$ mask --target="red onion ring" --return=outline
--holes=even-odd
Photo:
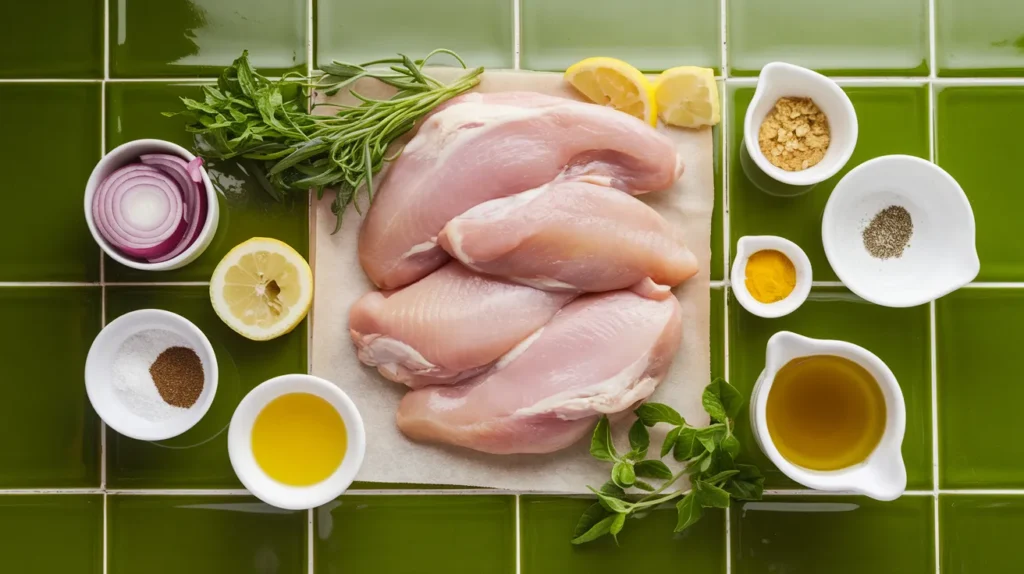
[[[181,241],[187,229],[182,192],[175,181],[163,171],[149,166],[132,164],[115,171],[104,180],[94,195],[92,205],[94,220],[101,236],[127,256],[143,259],[161,257],[175,248]]]
[[[188,223],[187,228],[181,240],[172,250],[165,254],[157,257],[149,258],[149,262],[156,263],[172,259],[187,249],[197,239],[205,221],[208,207],[206,196],[199,184],[201,177],[198,166],[202,164],[201,158],[197,158],[190,162],[186,162],[180,157],[168,154],[148,154],[140,156],[140,161],[145,165],[152,166],[165,172],[175,180],[181,190],[185,209],[185,218]],[[195,172],[199,175],[198,180],[190,172],[195,165]]]

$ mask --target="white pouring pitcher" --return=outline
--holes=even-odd
[[[876,355],[857,345],[842,341],[813,339],[783,330],[772,336],[767,344],[766,364],[753,389],[750,404],[751,422],[755,437],[762,451],[786,476],[810,488],[823,491],[853,492],[884,501],[895,500],[905,491],[907,479],[906,470],[901,451],[906,422],[906,411],[902,392],[893,373]],[[884,397],[886,409],[886,426],[879,444],[865,460],[853,466],[833,471],[820,471],[804,468],[787,461],[775,446],[769,433],[766,418],[767,400],[778,371],[793,359],[817,355],[833,355],[853,361],[868,371],[878,383]]]

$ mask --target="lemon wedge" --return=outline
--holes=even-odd
[[[652,84],[641,72],[624,61],[607,57],[595,57],[582,60],[568,68],[564,76],[566,81],[593,102],[619,110],[639,118],[653,126],[657,125],[657,113]]]
[[[296,327],[307,314],[312,303],[313,281],[311,270],[307,262],[296,250],[279,240],[268,238],[252,238],[240,244],[227,253],[214,270],[210,284],[211,303],[216,313],[227,325],[244,337],[254,340],[269,340],[287,333]]]
[[[720,103],[717,84],[712,69],[690,66],[683,66],[665,70],[656,81],[654,87],[656,104],[660,117],[666,124],[690,128],[715,125],[721,121]]]

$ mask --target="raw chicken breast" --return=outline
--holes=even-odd
[[[675,286],[697,273],[697,260],[685,246],[680,232],[672,227],[653,209],[634,197],[611,188],[571,179],[559,179],[541,187],[515,195],[485,202],[452,219],[438,236],[438,245],[470,268],[545,290],[572,290],[596,292],[627,288],[648,278],[661,285]]]
[[[452,262],[418,282],[397,291],[367,293],[352,306],[349,316],[350,333],[360,360],[365,364],[376,367],[384,377],[414,388],[432,384],[450,384],[480,372],[551,319],[563,306],[575,297],[575,293],[551,293],[474,273],[456,262]]]
[[[454,99],[429,117],[390,168],[362,225],[359,240],[360,263],[371,280],[381,288],[392,289],[414,282],[445,263],[449,257],[436,243],[437,235],[448,221],[482,202],[536,188],[564,173],[585,177],[634,193],[660,190],[670,187],[683,172],[674,142],[637,118],[602,106],[528,92],[492,94],[469,93]]]
[[[676,299],[652,300],[626,290],[585,296],[567,305],[544,327],[499,360],[491,370],[456,386],[425,388],[408,393],[400,403],[396,421],[401,431],[414,440],[447,443],[494,454],[545,453],[568,447],[589,433],[599,415],[622,412],[650,395],[665,376],[681,339],[681,309]]]

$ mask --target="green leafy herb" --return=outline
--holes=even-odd
[[[256,178],[273,198],[281,200],[290,192],[315,190],[320,198],[325,188],[335,188],[337,194],[331,206],[339,229],[345,210],[351,205],[360,210],[357,191],[364,188],[367,204],[373,199],[373,175],[398,154],[386,155],[389,145],[413,128],[416,122],[440,104],[476,86],[483,68],[473,69],[451,84],[446,85],[425,73],[423,68],[435,55],[448,54],[465,69],[465,63],[453,52],[444,49],[432,52],[422,59],[414,60],[404,55],[357,65],[338,62],[323,65],[323,75],[314,81],[293,72],[278,80],[271,80],[257,73],[250,63],[246,51],[221,74],[216,86],[203,86],[204,101],[182,98],[186,110],[165,113],[166,116],[183,115],[190,121],[186,129],[195,134],[199,154],[208,158],[253,160],[249,168],[257,167]],[[348,88],[359,104],[335,106],[335,116],[309,113],[310,91],[318,90],[331,95]],[[398,93],[387,99],[370,98],[351,90],[353,84],[362,78],[373,78],[394,87]]]
[[[628,517],[675,500],[678,517],[675,531],[680,532],[700,520],[704,508],[728,508],[731,500],[758,500],[762,497],[764,478],[755,466],[735,463],[741,445],[733,434],[734,421],[742,409],[742,398],[738,392],[722,379],[717,379],[704,390],[702,403],[714,423],[704,428],[691,427],[673,408],[657,403],[645,403],[635,410],[638,419],[629,429],[630,452],[621,457],[616,450],[607,417],[602,417],[595,429],[591,443],[591,454],[600,460],[613,463],[609,480],[599,490],[589,487],[599,500],[590,506],[580,519],[573,534],[572,544],[583,544],[610,533],[616,541]],[[648,428],[664,423],[671,425],[660,450],[660,459],[672,452],[675,459],[686,464],[676,473],[659,459],[647,459],[650,437]],[[692,488],[685,490],[670,488],[683,476],[689,476]],[[639,478],[661,481],[656,487]]]

